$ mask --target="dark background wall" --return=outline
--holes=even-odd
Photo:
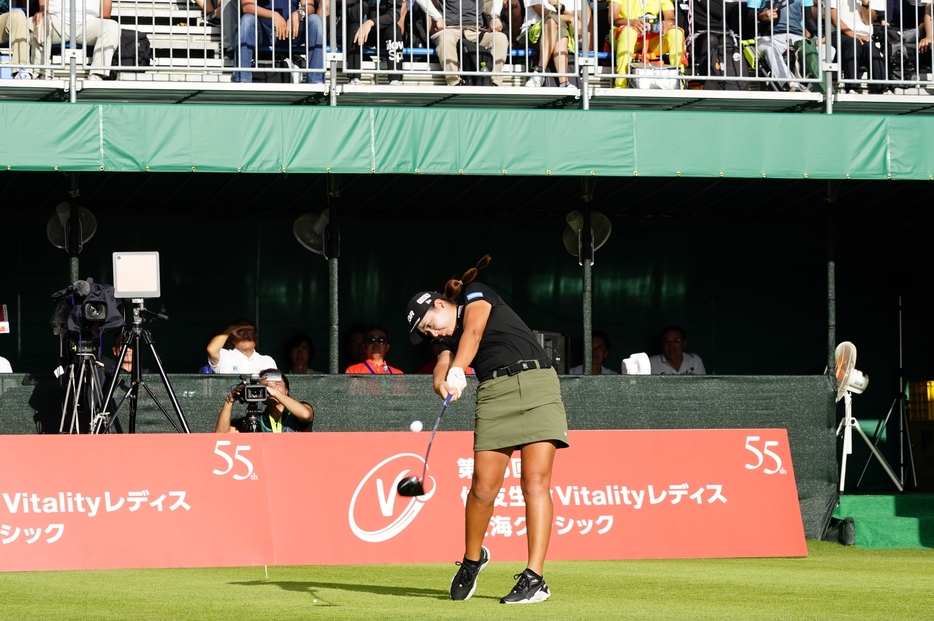
[[[768,196],[778,185],[754,182],[739,186],[708,184],[719,197],[717,202],[684,181],[640,179],[637,184],[603,192],[595,207],[610,216],[614,232],[597,254],[594,269],[594,325],[611,334],[612,350],[607,365],[615,369],[632,352],[658,353],[658,329],[673,322],[687,327],[690,351],[701,354],[710,373],[724,374],[801,375],[823,373],[827,355],[827,286],[828,228],[825,207],[805,211],[784,189],[789,210]],[[151,309],[171,315],[170,322],[149,325],[168,372],[193,373],[205,363],[204,347],[212,333],[239,316],[257,318],[261,333],[259,350],[287,365],[280,346],[291,333],[304,330],[316,341],[315,369],[328,369],[328,264],[296,242],[290,229],[297,215],[325,206],[311,194],[280,203],[266,176],[236,177],[256,189],[248,195],[200,195],[195,181],[180,189],[156,180],[117,192],[99,191],[83,201],[97,216],[98,230],[80,256],[80,275],[111,283],[113,251],[154,250],[161,252],[162,298],[148,302]],[[395,338],[389,361],[409,373],[425,361],[427,352],[407,345],[402,310],[414,291],[441,287],[447,277],[460,274],[486,252],[494,259],[481,278],[500,292],[533,329],[561,332],[571,337],[571,364],[581,362],[581,267],[561,244],[565,212],[582,205],[573,179],[561,193],[528,190],[538,181],[510,185],[511,199],[487,190],[493,180],[462,188],[449,204],[439,192],[453,179],[422,193],[397,185],[418,179],[373,177],[374,181],[351,192],[341,223],[340,293],[341,331],[356,323],[383,322]],[[913,381],[934,379],[928,352],[932,351],[929,241],[932,219],[927,205],[888,216],[884,183],[870,185],[872,210],[866,209],[860,192],[843,193],[834,210],[833,252],[836,263],[837,340],[853,340],[859,349],[858,367],[871,376],[870,390],[854,399],[855,413],[869,426],[884,416],[897,391],[899,347],[898,296],[903,298],[903,346],[906,378]],[[46,224],[62,192],[51,192],[31,205],[5,203],[0,206],[0,301],[11,310],[13,334],[0,336],[0,352],[18,372],[49,373],[57,363],[57,341],[49,327],[52,293],[68,285],[69,257],[46,240]],[[517,196],[532,196],[539,211],[512,208]],[[404,210],[394,202],[391,186],[407,197]],[[628,199],[633,191],[639,193],[638,214]],[[674,218],[666,205],[687,205]],[[892,213],[905,199],[904,192],[892,200]],[[729,213],[726,206],[744,206],[740,213]]]

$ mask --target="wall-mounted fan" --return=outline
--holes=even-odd
[[[302,215],[296,220],[293,226],[293,233],[296,239],[307,249],[317,254],[324,255],[325,245],[325,229],[329,222],[329,209],[324,209],[320,214],[310,213]]]
[[[50,242],[58,248],[64,249],[74,256],[80,253],[84,244],[92,238],[96,232],[97,225],[95,216],[87,209],[83,207],[74,207],[64,201],[56,207],[55,213],[49,220],[47,226],[47,236]]]
[[[837,434],[843,433],[843,446],[839,487],[839,492],[843,493],[844,489],[847,457],[852,454],[852,434],[853,428],[857,431],[895,484],[899,491],[902,491],[902,485],[885,459],[868,437],[852,414],[852,394],[862,394],[868,386],[869,381],[868,376],[855,368],[857,353],[854,343],[846,341],[841,343],[836,347],[834,356],[835,360],[834,379],[837,384],[836,402],[844,399],[845,407],[845,414],[838,427]]]
[[[567,225],[563,234],[563,242],[566,249],[572,256],[580,257],[582,253],[582,237],[581,233],[584,222],[584,215],[576,210],[569,213],[566,217]],[[612,225],[609,219],[601,213],[594,211],[591,215],[591,229],[593,233],[593,250],[595,251],[604,245],[608,239],[612,230]]]

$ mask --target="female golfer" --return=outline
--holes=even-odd
[[[553,506],[550,493],[550,482],[556,449],[568,447],[567,422],[556,373],[546,354],[524,322],[490,287],[473,282],[478,270],[490,263],[488,255],[460,279],[446,282],[444,293],[421,292],[410,300],[407,317],[412,342],[417,344],[425,336],[444,341],[434,372],[434,390],[443,398],[459,399],[466,386],[464,368],[474,366],[479,382],[475,412],[474,467],[472,485],[466,501],[465,554],[449,590],[453,600],[468,600],[475,592],[477,576],[490,561],[490,551],[482,545],[510,456],[517,449],[521,451],[521,484],[525,501],[529,561],[513,590],[499,601],[505,604],[541,603],[551,595],[542,574],[553,522]]]

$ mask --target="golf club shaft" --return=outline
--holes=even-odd
[[[427,472],[427,463],[434,437],[440,425],[443,416],[447,408],[451,402],[452,396],[450,393],[445,399],[442,406],[435,423],[431,434],[426,452],[423,473],[421,479],[423,482]]]

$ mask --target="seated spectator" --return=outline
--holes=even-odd
[[[407,47],[405,34],[408,27],[407,18],[409,8],[406,0],[387,0],[383,3],[376,0],[347,0],[346,17],[346,35],[350,41],[346,47],[345,70],[353,71],[349,79],[349,84],[361,84],[359,71],[364,56],[370,56],[364,52],[364,47],[373,47],[386,51],[390,69],[389,84],[395,86],[402,85],[402,74],[396,72],[401,70],[403,59],[402,48]],[[429,7],[440,19],[440,14],[429,0],[419,0],[420,5]],[[339,17],[337,29],[339,43],[343,43],[343,28]]]
[[[345,334],[345,348],[349,361],[350,365],[361,363],[366,360],[367,354],[366,344],[364,340],[366,332],[366,326],[360,325],[354,325]]]
[[[9,362],[6,358],[0,357],[0,373],[13,373],[11,366]]]
[[[266,369],[261,372],[259,383],[267,387],[267,399],[264,403],[265,407],[261,414],[257,416],[257,431],[270,433],[299,432],[311,431],[314,418],[314,410],[310,404],[298,401],[290,396],[288,378],[276,369]],[[243,384],[238,384],[226,397],[218,418],[216,426],[216,433],[236,433],[242,430],[247,422],[247,418],[231,419],[233,404],[239,400],[243,389]]]
[[[796,56],[794,45],[798,42],[817,33],[818,29],[816,21],[818,15],[817,7],[812,0],[792,0],[781,7],[777,18],[763,35],[757,38],[757,48],[764,58],[769,68],[771,76],[782,82],[784,88],[791,92],[800,92],[809,90],[806,86],[796,81],[787,61]],[[748,7],[757,8],[766,0],[748,0]]]
[[[745,2],[719,2],[715,0],[689,0],[688,17],[692,32],[687,50],[693,75],[715,77],[720,76],[724,79],[705,80],[703,88],[707,90],[748,90],[750,82],[740,79],[749,75],[749,65],[743,56],[740,37],[751,37],[753,32],[762,32],[768,28],[767,23],[778,18],[778,10],[766,7],[761,10],[747,6]]]
[[[868,79],[875,80],[887,79],[882,51],[873,43],[873,24],[877,18],[877,12],[884,12],[886,7],[885,0],[840,0],[831,5],[831,18],[835,27],[839,30],[841,45],[840,56],[845,83],[844,88],[848,92],[859,86],[853,82],[860,78],[863,70],[868,71]],[[880,84],[869,84],[869,92],[875,94],[891,92],[888,86]]]
[[[591,375],[618,375],[618,373],[602,365],[609,355],[610,349],[610,341],[608,335],[604,332],[600,330],[593,330],[592,335],[592,347],[591,370]],[[584,365],[578,365],[570,369],[569,374],[574,375],[584,375]]]
[[[211,0],[193,0],[203,10],[204,16],[199,25],[213,27],[219,27],[221,23],[222,10],[221,7],[221,0],[218,0],[216,3]]]
[[[120,38],[119,24],[111,18],[112,0],[76,0],[75,30],[77,42],[94,48],[90,63],[94,68],[88,75],[88,80],[104,80],[111,72],[99,68],[111,66]],[[70,39],[71,23],[66,16],[70,13],[68,0],[39,0],[40,9],[32,18],[34,25],[34,44],[42,48],[43,58],[47,58],[49,50],[45,48],[45,43],[58,44]]]
[[[661,59],[664,54],[670,55],[667,64],[674,67],[684,67],[684,45],[685,37],[683,29],[676,26],[674,5],[671,0],[611,0],[609,7],[609,18],[613,26],[617,74],[625,74],[630,72],[630,65],[633,55],[640,51],[644,57],[653,56]],[[627,88],[628,78],[615,78],[615,88]]]
[[[0,45],[11,48],[12,71],[14,79],[32,79],[32,70],[25,68],[31,62],[29,47],[30,42],[28,21],[23,10],[16,9],[10,10],[10,0],[0,0]]]
[[[321,372],[310,368],[310,363],[314,356],[314,345],[312,339],[306,335],[301,333],[293,334],[286,342],[285,347],[285,352],[290,363],[290,374],[320,374]]]
[[[932,67],[932,36],[934,29],[932,22],[932,0],[889,0],[886,20],[899,34],[897,38],[896,47],[900,44],[902,48],[901,60],[893,54],[891,65],[902,71],[901,63],[905,64],[903,78],[915,79],[920,70],[930,71]]]
[[[549,65],[553,62],[556,74],[568,73],[569,51],[573,51],[581,29],[581,17],[580,4],[574,0],[527,0],[525,20],[522,27],[530,48],[538,50],[539,63],[524,86],[531,87],[541,87],[544,83],[544,75]],[[558,87],[570,87],[567,76],[556,77]],[[590,10],[587,4],[588,15]]]
[[[401,370],[389,366],[385,359],[390,347],[388,332],[382,326],[372,325],[367,328],[364,339],[366,346],[366,358],[363,362],[349,366],[345,371],[346,374],[404,374]]]
[[[272,45],[274,56],[277,52],[289,55],[287,61],[292,64],[291,53],[294,46],[304,44],[310,68],[320,69],[324,68],[323,51],[323,2],[312,0],[240,0],[242,12],[235,41],[235,66],[248,69],[253,66],[257,51]],[[252,83],[252,71],[237,71],[232,74],[232,82]],[[324,73],[308,73],[308,83],[323,84]]]
[[[703,363],[700,357],[694,354],[685,353],[687,342],[686,331],[679,326],[668,326],[661,332],[661,343],[663,354],[650,357],[651,375],[705,375],[706,373]]]
[[[259,354],[256,350],[258,342],[258,331],[252,321],[241,319],[225,329],[212,338],[207,347],[208,361],[211,367],[212,373],[229,374],[237,374],[258,373],[261,369],[277,368],[276,362],[269,356]]]
[[[482,5],[476,0],[443,0],[444,16],[433,14],[430,9],[425,8],[434,21],[435,32],[431,35],[443,68],[446,73],[445,78],[448,86],[456,86],[462,84],[464,80],[456,74],[460,71],[461,64],[459,43],[462,38],[472,43],[476,43],[491,52],[493,60],[493,74],[490,81],[496,86],[501,86],[503,78],[502,72],[509,49],[509,39],[503,31],[504,27],[500,16],[504,0],[493,0],[488,24],[484,27],[484,18],[482,14]]]

